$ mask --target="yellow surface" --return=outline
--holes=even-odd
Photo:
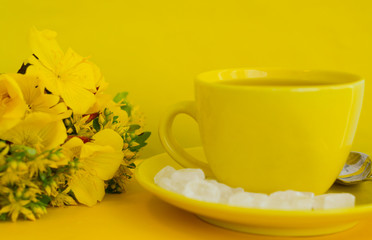
[[[28,29],[35,24],[39,29],[48,28],[56,30],[59,34],[58,39],[63,47],[71,46],[79,53],[88,56],[101,67],[110,85],[110,92],[128,89],[132,100],[140,105],[147,117],[147,128],[155,133],[142,156],[149,156],[163,151],[156,134],[159,119],[166,107],[182,100],[194,100],[193,81],[195,75],[208,70],[235,67],[281,67],[285,68],[338,70],[356,73],[366,77],[366,97],[358,131],[353,149],[372,154],[372,129],[369,122],[372,117],[372,85],[368,83],[372,77],[372,22],[371,18],[372,0],[317,0],[309,1],[287,0],[202,0],[177,1],[167,0],[149,0],[139,1],[117,0],[100,1],[96,0],[57,0],[53,1],[41,0],[0,0],[0,27],[1,31],[0,44],[0,72],[16,71],[22,60],[29,56],[30,52],[27,42]],[[183,146],[198,146],[197,125],[185,116],[176,121],[175,133]]]
[[[156,173],[166,166],[169,165],[177,169],[182,168],[168,154],[160,154],[145,160],[136,170],[136,177],[140,184],[155,195],[171,204],[196,214],[206,221],[222,227],[239,231],[268,235],[291,236],[306,236],[327,234],[341,231],[349,228],[353,226],[361,219],[372,213],[372,184],[370,181],[360,185],[344,187],[346,186],[335,185],[328,192],[348,192],[354,194],[357,200],[355,208],[349,208],[320,211],[295,211],[243,208],[194,200],[166,190],[154,184],[154,177]],[[185,149],[187,153],[204,160],[202,148]]]
[[[184,167],[196,167],[212,173],[219,181],[234,187],[243,187],[246,191],[269,193],[289,189],[320,194],[326,192],[336,179],[343,167],[349,154],[357,126],[362,104],[364,89],[364,80],[358,76],[336,72],[314,71],[268,70],[257,70],[241,68],[208,72],[200,74],[195,82],[196,88],[196,100],[175,104],[164,116],[159,129],[160,138],[167,152]],[[181,113],[189,114],[198,122],[203,145],[208,163],[198,161],[184,151],[178,144],[171,131],[174,118]],[[243,85],[232,85],[241,79],[247,79]]]

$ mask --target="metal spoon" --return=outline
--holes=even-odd
[[[359,152],[351,152],[348,157],[347,161],[336,181],[338,183],[345,185],[350,185],[362,182],[367,180],[371,181],[372,179],[372,168],[371,170],[372,163],[370,158],[367,154]]]

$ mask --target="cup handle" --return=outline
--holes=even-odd
[[[183,113],[188,115],[192,117],[197,122],[196,113],[196,107],[195,102],[191,101],[185,101],[176,104],[167,110],[164,116],[160,121],[159,134],[160,139],[163,146],[170,156],[182,166],[188,168],[201,168],[207,176],[213,176],[208,164],[197,159],[191,155],[186,152],[178,143],[173,136],[172,127],[175,117],[179,114]]]

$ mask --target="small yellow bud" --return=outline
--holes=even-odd
[[[1,141],[0,142],[0,148],[3,148],[7,146],[7,144],[5,142]]]
[[[26,164],[27,163],[21,162],[18,163],[18,168],[20,171],[24,171],[28,170],[28,168]]]
[[[67,131],[68,134],[71,134],[73,131],[72,127],[71,129],[70,127]]]
[[[106,107],[104,110],[104,114],[105,116],[109,116],[111,114],[111,110],[110,112]]]
[[[130,143],[131,148],[132,147],[135,147],[141,144],[138,143],[133,141]]]
[[[67,126],[71,126],[72,124],[71,120],[69,119],[65,119],[64,122],[66,125]]]
[[[46,186],[45,189],[46,192],[49,196],[51,193],[51,187],[50,186]]]
[[[59,151],[56,153],[58,157],[62,159],[66,157],[65,156],[61,151]]]
[[[105,121],[105,117],[104,119],[103,115],[100,114],[98,118],[99,122],[99,123],[103,124]]]
[[[40,207],[35,207],[31,210],[33,210],[33,212],[39,216],[43,215],[44,213],[43,209]]]
[[[17,162],[15,161],[11,161],[9,164],[12,169],[16,170],[18,166]]]
[[[129,144],[128,143],[124,143],[123,145],[123,149],[127,149],[129,146]]]
[[[23,194],[23,195],[25,198],[29,198],[33,195],[31,191],[28,191]]]
[[[50,184],[52,187],[57,188],[58,186],[56,182],[54,181],[53,180]]]
[[[59,161],[60,159],[57,155],[53,153],[54,154],[51,154],[49,158],[54,161]]]
[[[129,153],[125,153],[125,157],[126,159],[130,159],[134,157],[135,153],[133,152],[127,152]]]
[[[19,198],[23,195],[22,194],[23,189],[17,189],[16,192],[16,197]]]
[[[130,142],[132,140],[130,136],[129,135],[126,139],[126,141]]]
[[[5,147],[1,152],[0,154],[3,155],[4,155],[8,154],[9,150],[9,145],[5,146]]]

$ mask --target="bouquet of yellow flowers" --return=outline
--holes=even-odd
[[[141,148],[145,146],[150,133],[143,130],[143,116],[127,100],[127,92],[122,92],[113,97],[103,92],[107,85],[98,67],[86,58],[79,55],[72,50],[62,51],[56,40],[56,33],[48,30],[39,31],[34,27],[31,31],[30,42],[33,55],[23,64],[18,73],[0,74],[0,220],[10,220],[15,221],[19,218],[34,220],[44,214],[48,206],[57,207],[79,203],[92,206],[103,199],[105,193],[119,193],[125,191],[125,185],[132,175],[131,169],[135,168],[134,160]]]

